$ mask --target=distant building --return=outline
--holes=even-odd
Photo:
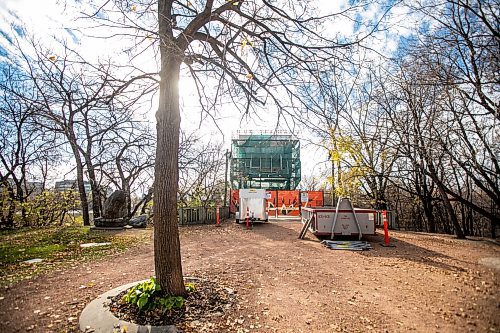
[[[301,178],[300,145],[300,141],[290,133],[282,131],[261,131],[248,130],[244,131],[238,131],[236,136],[232,140],[232,154],[230,175],[232,189],[254,188],[282,190],[294,190],[300,182]]]
[[[78,191],[78,187],[77,180],[64,180],[60,181],[55,182],[55,190],[60,192],[64,191],[73,190]],[[86,193],[90,193],[91,189],[90,182],[88,181],[84,181],[84,185]]]

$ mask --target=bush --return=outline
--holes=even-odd
[[[4,223],[14,227],[18,227],[60,225],[64,224],[68,217],[68,212],[80,206],[79,198],[77,191],[66,191],[62,192],[50,191],[44,191],[32,198],[27,198],[25,202],[14,200],[9,196],[7,191],[3,190],[0,193],[0,203],[2,219],[11,219],[10,223]]]
[[[61,192],[51,191],[44,191],[32,199],[22,204],[25,211],[25,225],[34,226],[44,226],[56,224],[64,224],[68,211],[72,210],[76,207],[79,207],[78,193],[75,191],[65,191]]]

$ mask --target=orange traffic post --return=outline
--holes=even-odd
[[[249,218],[249,210],[247,206],[246,213],[246,229],[249,230],[250,228],[249,221],[250,223]]]
[[[219,206],[217,206],[216,209],[216,226],[219,227],[220,225],[220,213]]]
[[[387,247],[395,247],[395,245],[391,245],[390,243],[388,229],[387,214],[386,210],[383,210],[382,213],[383,218],[384,234],[384,244],[382,244],[382,246]]]

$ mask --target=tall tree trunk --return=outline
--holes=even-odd
[[[156,115],[157,125],[157,143],[155,165],[154,200],[153,210],[154,214],[154,241],[156,277],[164,293],[171,295],[186,295],[183,278],[177,216],[178,168],[178,157],[180,122],[180,118],[178,84],[181,60],[180,56],[176,56],[172,46],[162,49],[162,57],[159,107]],[[159,16],[165,11],[160,2],[159,7]],[[167,18],[160,18],[160,35],[162,35],[162,22]],[[163,42],[168,43],[167,37],[163,35]]]
[[[16,199],[16,204],[18,204],[21,208],[21,213],[22,219],[25,223],[26,224],[28,222],[27,219],[26,209],[24,205],[23,205],[26,200],[24,192],[22,185],[22,181],[16,180],[16,191],[15,195]]]
[[[16,208],[16,204],[15,195],[14,191],[11,185],[10,186],[6,180],[4,189],[5,188],[7,192],[6,203],[8,207],[6,215],[2,214],[3,223],[4,223],[6,228],[13,228],[15,225],[14,220],[14,216]]]
[[[447,193],[444,185],[442,181],[439,177],[434,166],[431,161],[427,160],[428,168],[428,174],[436,185],[445,207],[445,212],[448,216],[452,223],[456,235],[458,239],[465,239],[465,235],[461,227],[456,214],[451,204]]]
[[[472,235],[472,231],[469,228],[469,224],[467,218],[467,214],[465,205],[459,203],[459,208],[461,220],[462,230],[463,230],[465,235],[469,235],[470,236]]]
[[[490,219],[490,235],[492,239],[495,239],[496,237],[496,232],[497,220],[493,219]]]
[[[101,216],[101,199],[95,173],[94,167],[91,160],[90,155],[89,156],[85,156],[85,159],[87,167],[88,176],[91,188],[92,196],[92,205],[93,217],[94,219]]]
[[[126,196],[127,216],[131,217],[133,216],[131,213],[132,209],[131,208],[131,193],[129,183],[126,181],[122,181],[122,191],[124,191],[126,195]]]
[[[437,232],[436,231],[436,226],[435,219],[433,214],[433,210],[432,197],[427,196],[422,198],[423,209],[427,220],[428,232],[433,233]]]
[[[79,195],[81,203],[83,222],[84,226],[90,226],[90,221],[88,205],[88,201],[84,184],[84,176],[83,165],[79,150],[76,143],[76,140],[73,134],[70,142],[75,159],[76,163],[77,179],[77,183]]]
[[[457,217],[455,212],[450,202],[447,194],[441,183],[438,181],[436,181],[438,189],[444,204],[447,214],[450,219],[455,230],[455,235],[456,235],[458,239],[465,239],[465,234],[464,234]]]

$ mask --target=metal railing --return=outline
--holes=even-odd
[[[395,212],[391,211],[386,211],[387,221],[389,230],[390,229],[396,229],[395,216]],[[375,214],[375,223],[377,227],[383,227],[383,221],[382,212],[381,210],[377,210]]]
[[[184,207],[182,208],[178,208],[178,217],[179,225],[209,224],[216,223],[216,207]],[[219,207],[220,220],[224,219],[229,218],[229,207]]]

